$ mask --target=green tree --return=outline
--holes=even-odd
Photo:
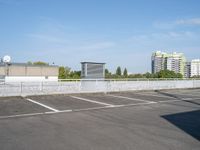
[[[105,70],[105,78],[112,78],[112,73],[108,71],[110,70],[106,69]]]
[[[152,74],[148,72],[145,74],[144,73],[144,77],[149,78],[153,78],[153,74]]]
[[[40,61],[36,61],[38,62],[33,62],[33,65],[38,65],[45,66],[50,65],[48,63]]]
[[[192,76],[191,78],[200,78],[200,75],[194,75],[196,76]]]
[[[105,69],[105,74],[109,74],[109,70],[107,69]]]
[[[123,72],[123,76],[127,78],[128,76],[128,72],[126,68],[125,68]]]
[[[119,76],[123,75],[122,74],[121,71],[121,67],[119,66],[118,66],[116,71],[116,75]]]
[[[160,70],[162,71],[158,72],[158,78],[182,78],[183,76],[183,75],[179,73],[175,73],[174,71],[166,70]]]
[[[70,73],[70,77],[68,78],[76,79],[80,79],[81,75],[81,71],[71,71]]]
[[[66,66],[64,69],[65,70],[65,74],[66,78],[69,78],[70,76],[71,68],[70,68]]]
[[[176,78],[183,78],[183,75],[181,73],[177,73],[176,76]]]
[[[144,78],[144,75],[142,74],[131,74],[130,73],[129,78]]]
[[[66,76],[65,67],[61,66],[60,68],[59,66],[59,79],[66,79]]]
[[[28,65],[32,65],[33,63],[30,61],[27,62]]]

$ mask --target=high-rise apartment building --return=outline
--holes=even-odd
[[[151,59],[152,73],[156,73],[162,70],[165,70],[166,68],[166,55],[168,54],[160,51],[156,51],[158,52],[153,53]]]
[[[190,78],[191,76],[191,62],[186,62],[185,65],[185,72],[184,77],[186,78]]]
[[[155,73],[161,71],[159,70],[163,70],[167,69],[173,71],[177,73],[182,73],[180,74],[185,75],[185,64],[186,60],[184,54],[182,53],[177,53],[175,52],[170,54],[159,51],[158,51],[152,54],[152,73]]]
[[[185,67],[186,59],[183,53],[177,53],[175,52],[171,54],[168,54],[167,59],[167,69],[175,72],[176,73],[181,73],[184,77],[185,71]]]
[[[200,59],[195,59],[191,61],[191,77],[198,76],[200,76]]]

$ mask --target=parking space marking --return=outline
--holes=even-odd
[[[179,93],[166,93],[169,94],[173,94],[179,96],[179,95],[182,96],[180,95],[185,96],[192,96],[199,97],[200,95],[193,94],[189,94]]]
[[[133,104],[119,105],[117,105],[113,108],[121,107],[134,106],[148,105],[152,104],[156,104],[158,102],[148,101],[150,102],[145,102],[141,103]]]
[[[199,98],[190,99],[188,98],[186,99],[173,100],[161,101],[156,102],[150,101],[141,103],[133,104],[117,105],[110,105],[110,104],[106,106],[101,107],[97,107],[81,109],[67,110],[53,111],[37,113],[22,114],[16,115],[4,116],[0,116],[0,119],[14,118],[21,117],[28,117],[42,115],[47,115],[54,114],[65,113],[78,112],[82,111],[97,110],[103,109],[116,108],[126,107],[133,106],[138,106],[147,105],[163,103],[168,103],[172,102],[171,103],[175,102],[188,101],[200,100]],[[35,100],[31,100],[31,102],[33,101]],[[91,101],[93,101],[92,99]]]
[[[135,98],[126,97],[122,96],[118,96],[110,94],[107,94],[107,96],[118,98],[120,98],[134,101],[138,101],[147,102],[148,103],[153,101],[144,100]]]
[[[174,102],[187,101],[191,101],[200,100],[200,98],[183,98],[181,99],[175,100],[171,100],[159,101],[157,102],[162,103]]]
[[[36,113],[22,114],[16,115],[4,116],[0,116],[0,119],[17,118],[22,117],[29,117],[33,116],[46,115],[57,114],[64,113],[79,112],[83,111],[96,110],[106,109],[113,108],[118,108],[131,106],[135,106],[148,105],[158,103],[156,102],[147,102],[143,103],[134,104],[120,105],[113,105],[100,107],[86,108],[82,109],[66,110],[62,110],[57,112],[53,111],[47,112]]]
[[[153,94],[155,93],[142,94],[144,93],[135,93],[133,94],[144,96],[150,96],[162,98],[169,98],[176,99],[174,97],[166,96],[162,95],[164,96],[158,95],[154,95],[157,93]]]
[[[41,103],[36,101],[29,98],[25,99],[31,102],[46,108],[55,112],[59,112],[60,111],[56,109]]]
[[[54,112],[50,111],[52,112],[45,112],[39,113],[35,113],[21,114],[16,115],[4,116],[0,116],[0,119],[12,118],[21,117],[36,116],[38,115],[49,114],[57,113],[59,112]]]
[[[76,99],[89,102],[103,105],[108,106],[114,106],[114,105],[106,103],[101,102],[88,99],[75,96],[69,96],[71,97],[75,99]]]

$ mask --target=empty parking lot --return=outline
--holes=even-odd
[[[110,93],[59,95],[30,96],[24,97],[0,97],[0,141],[1,149],[15,149],[19,150],[26,149],[46,149],[50,150],[57,149],[75,149],[86,150],[90,149],[94,150],[113,149],[139,149],[143,150],[152,149],[158,150],[163,149],[179,149],[183,150],[194,149],[199,149],[200,145],[200,89],[187,89],[183,90],[172,90],[154,91],[132,92]]]

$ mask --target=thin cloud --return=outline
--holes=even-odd
[[[172,29],[176,26],[175,22],[154,22],[153,25],[153,27],[160,29]]]
[[[185,19],[177,20],[176,23],[178,25],[200,25],[200,18],[193,18],[191,19]]]
[[[67,40],[65,39],[59,38],[54,36],[42,34],[28,34],[27,36],[32,38],[40,40],[44,42],[49,42],[58,43],[62,44],[67,42]]]
[[[93,50],[91,49],[95,50],[102,49],[110,48],[115,46],[115,43],[113,42],[97,42],[99,43],[94,43],[83,45],[79,48],[85,50]]]
[[[186,25],[195,26],[199,26],[200,24],[200,18],[192,18],[188,19],[181,19],[169,22],[162,22],[158,21],[153,23],[153,25],[155,28],[164,29],[171,29],[181,26]]]

